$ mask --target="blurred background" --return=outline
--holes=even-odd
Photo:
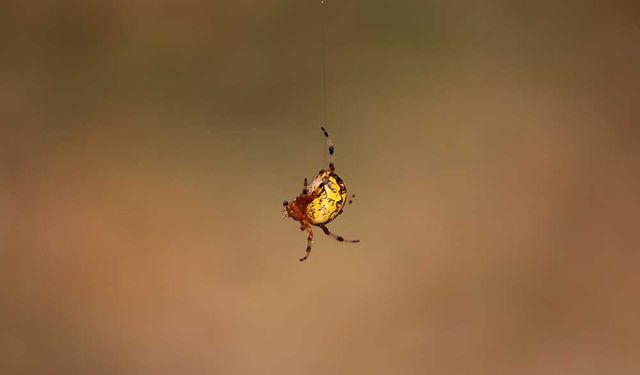
[[[3,3],[0,26],[0,373],[7,374],[628,374],[640,374],[640,299],[640,220],[640,4],[633,1],[329,1],[326,11],[328,129],[336,144],[337,170],[357,200],[330,228],[344,237],[361,239],[361,244],[338,244],[318,231],[310,259],[300,264],[307,238],[293,221],[282,217],[281,202],[300,193],[304,177],[312,178],[327,162],[322,126],[321,15],[319,1],[40,1]]]

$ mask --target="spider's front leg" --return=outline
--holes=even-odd
[[[361,240],[352,240],[346,239],[341,236],[331,233],[327,227],[323,224],[318,224],[317,226],[321,228],[324,232],[325,234],[334,239],[340,242],[358,243]]]
[[[307,259],[309,256],[311,251],[311,247],[313,240],[313,232],[311,227],[307,222],[303,223],[303,230],[307,230],[308,234],[306,252],[305,256],[303,258],[299,259],[299,261],[303,261]]]
[[[304,187],[302,193],[303,194],[305,195],[308,194],[308,181],[306,177],[304,180]]]

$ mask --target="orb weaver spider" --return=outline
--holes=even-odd
[[[341,178],[335,173],[334,156],[334,145],[326,130],[322,127],[323,133],[326,139],[329,153],[329,164],[328,169],[320,170],[317,176],[308,185],[306,177],[304,181],[304,188],[301,194],[292,202],[283,201],[283,214],[300,223],[300,229],[308,231],[306,255],[298,260],[303,261],[309,257],[314,235],[311,225],[321,228],[326,235],[340,242],[356,243],[360,240],[349,240],[330,232],[326,225],[333,220],[343,212],[347,198],[346,186]],[[350,198],[348,204],[353,203]],[[355,199],[355,194],[350,197]]]

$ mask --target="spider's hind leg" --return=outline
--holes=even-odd
[[[311,251],[311,247],[313,240],[313,232],[311,227],[309,224],[305,224],[303,228],[301,229],[306,229],[307,230],[309,234],[307,240],[306,254],[303,258],[299,259],[299,261],[303,261],[307,259],[309,256]]]
[[[319,227],[323,230],[325,234],[334,239],[340,242],[358,243],[361,240],[350,240],[346,239],[341,236],[331,233],[327,227],[323,224],[319,224],[318,227]]]
[[[334,146],[333,141],[332,141],[324,127],[321,127],[321,131],[322,130],[327,142],[327,145],[329,153],[329,169],[332,173],[335,169],[334,162]]]
[[[347,198],[349,199],[342,208],[342,211],[341,209],[340,214],[342,214],[345,210],[346,208],[352,204],[354,199],[355,199],[355,194],[354,194]]]

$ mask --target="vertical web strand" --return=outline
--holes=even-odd
[[[322,106],[323,116],[323,125],[327,127],[327,104],[326,69],[326,47],[325,24],[325,0],[321,0],[321,33],[322,55],[322,80],[323,102]]]

